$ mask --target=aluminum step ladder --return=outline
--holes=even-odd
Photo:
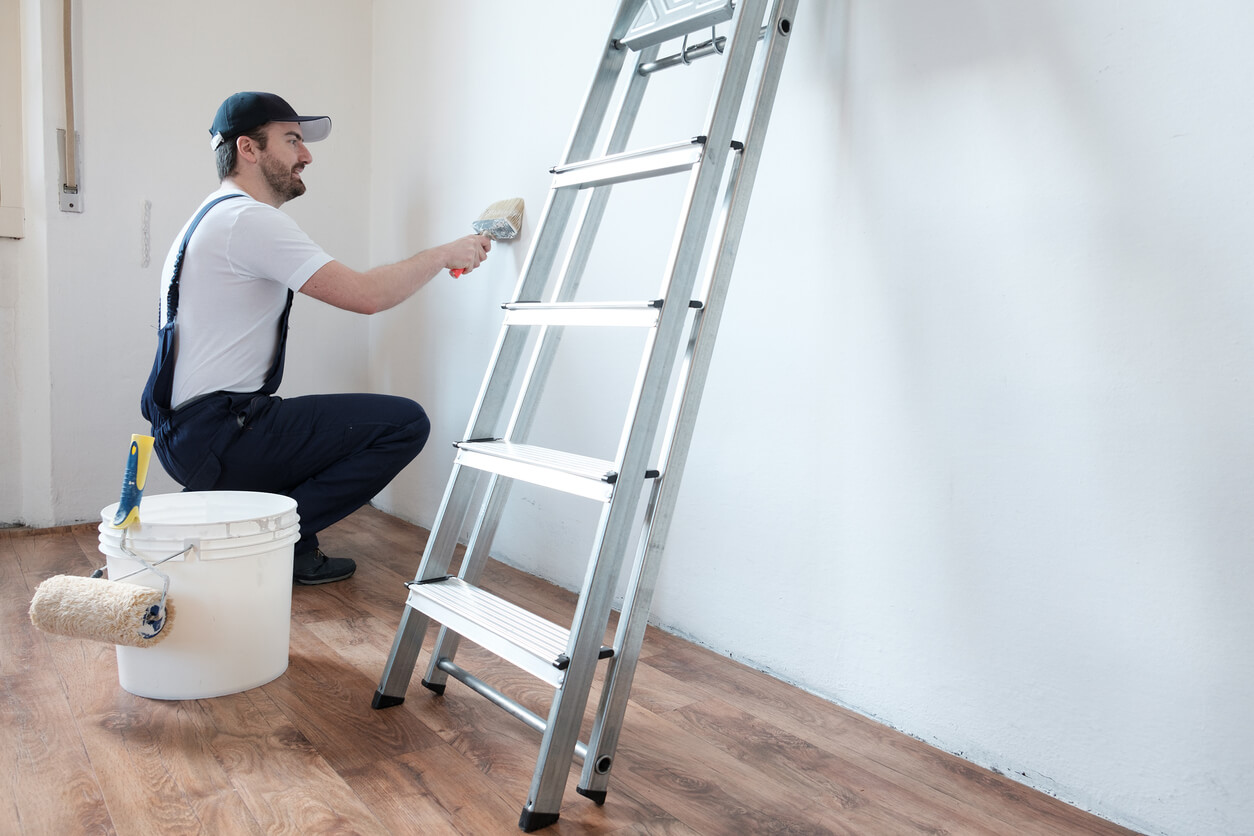
[[[584,764],[576,792],[603,803],[696,416],[787,46],[798,0],[622,0],[562,162],[552,169],[552,185],[490,362],[416,576],[372,706],[379,709],[402,703],[430,620],[441,625],[422,684],[441,695],[450,675],[542,734],[536,766],[518,826],[527,833],[556,822],[573,760]],[[516,479],[602,504],[573,620],[568,627],[552,623],[477,586],[508,498]],[[647,334],[616,454],[599,459],[527,443],[564,328],[594,328],[638,327]],[[678,227],[670,248],[658,298],[635,302],[579,301],[575,298],[614,184],[666,175],[687,177]],[[651,77],[707,57],[721,61],[703,131],[693,139],[628,151],[629,138]],[[459,640],[463,637],[551,685],[555,694],[545,719],[454,663]],[[606,661],[601,696],[587,743],[578,737],[599,662]],[[633,557],[613,645],[602,646],[616,592],[629,552]],[[448,574],[464,527],[473,520],[457,576]]]

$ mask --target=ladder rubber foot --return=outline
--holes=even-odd
[[[372,702],[372,708],[376,709],[380,709],[392,707],[402,704],[404,701],[404,696],[397,697],[384,694],[381,690],[377,690],[374,695]]]
[[[577,786],[576,791],[577,793],[590,799],[599,806],[604,804],[607,796],[607,790],[592,790]]]
[[[536,830],[544,828],[557,822],[559,818],[559,813],[537,813],[524,807],[519,822],[519,828],[525,832],[532,832]]]
[[[437,695],[443,695],[446,687],[446,683],[434,683],[422,679],[421,684],[425,687],[433,692]]]

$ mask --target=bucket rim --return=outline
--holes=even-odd
[[[254,510],[251,514],[244,510],[237,516],[222,515],[213,519],[182,523],[153,520],[146,524],[154,526],[199,525],[227,525],[277,517],[298,509],[296,500],[286,495],[257,491],[184,491],[144,497],[140,503],[140,526],[144,525],[143,516],[145,504],[151,512],[153,504],[160,506],[175,499],[201,499],[208,508],[211,501],[219,506],[225,506],[234,498],[242,502],[257,501],[273,502],[273,510],[266,509]],[[111,524],[121,503],[116,502],[100,510],[101,529],[108,526],[112,531]]]
[[[175,564],[191,562],[228,560],[256,557],[289,550],[300,539],[299,526],[292,526],[275,532],[273,537],[249,542],[239,542],[228,539],[198,538],[194,537],[128,544],[135,554],[122,551],[120,542],[99,540],[98,550],[107,560],[138,564],[144,560]],[[177,553],[178,546],[195,546],[195,558],[189,561],[187,555]]]

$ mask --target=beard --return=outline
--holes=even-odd
[[[271,155],[263,153],[260,160],[262,173],[271,189],[285,202],[300,196],[306,192],[306,186],[296,172],[296,168],[287,166]]]

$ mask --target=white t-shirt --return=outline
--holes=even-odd
[[[312,241],[286,213],[246,195],[224,201],[210,209],[191,236],[183,263],[177,312],[176,359],[171,404],[174,409],[195,397],[215,391],[250,392],[261,388],[278,352],[278,323],[286,303],[288,290],[299,291],[309,277],[333,258]],[[162,325],[168,313],[164,307],[178,249],[186,231],[186,224],[177,236],[164,264],[161,297]],[[225,186],[207,198],[202,205],[224,194],[244,194],[236,188]]]

